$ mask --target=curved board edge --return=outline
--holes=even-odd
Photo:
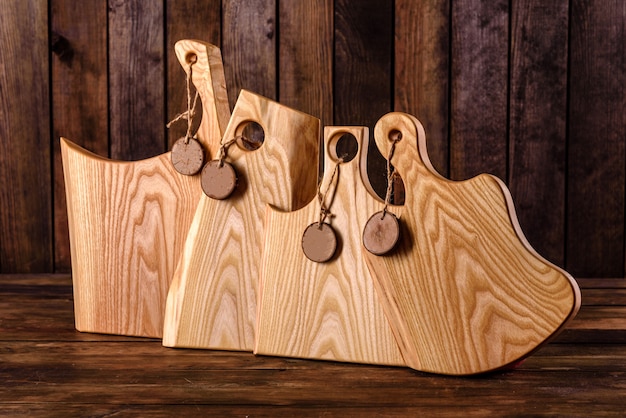
[[[516,216],[512,198],[505,184],[495,176],[482,174],[471,179],[458,182],[446,179],[436,172],[429,160],[426,148],[425,134],[421,123],[413,116],[398,112],[393,112],[380,118],[375,128],[376,142],[383,155],[387,155],[391,145],[390,134],[392,130],[400,130],[410,142],[399,143],[395,156],[402,155],[402,159],[392,161],[404,179],[407,190],[404,212],[407,221],[414,227],[420,222],[441,223],[442,219],[432,217],[433,212],[427,212],[423,208],[436,205],[439,212],[444,212],[466,191],[472,192],[498,212],[505,212],[509,227],[508,236],[513,236],[517,250],[521,246],[526,254],[524,261],[511,261],[515,268],[521,263],[540,265],[560,281],[559,289],[568,291],[559,293],[559,297],[564,297],[548,322],[540,332],[541,340],[513,352],[504,354],[499,362],[487,359],[487,352],[471,353],[476,357],[470,360],[466,348],[453,346],[450,342],[465,343],[472,340],[472,336],[453,336],[464,333],[444,326],[431,328],[445,335],[429,334],[416,323],[421,320],[427,323],[429,315],[437,318],[438,312],[411,306],[419,299],[418,295],[412,295],[416,300],[406,299],[407,289],[412,286],[423,291],[430,291],[433,298],[448,291],[459,291],[462,282],[460,278],[449,278],[440,272],[446,269],[431,258],[437,256],[437,250],[426,256],[419,253],[410,253],[380,258],[366,254],[368,265],[377,279],[387,311],[409,366],[417,370],[443,374],[461,375],[488,372],[516,362],[532,353],[561,330],[576,314],[580,306],[580,291],[576,282],[567,272],[544,259],[529,244],[522,231]],[[430,274],[439,279],[456,281],[452,288],[445,284],[432,284],[427,277],[415,280],[421,283],[415,285],[408,277],[409,265],[424,268],[426,277]],[[433,354],[420,348],[420,344],[435,349],[416,337],[446,340],[450,354]],[[439,191],[448,195],[438,203],[432,203]],[[407,231],[416,233],[426,243],[430,238],[421,231]],[[416,216],[411,213],[416,200],[421,205]],[[472,213],[468,201],[463,201],[465,214]],[[421,264],[432,263],[437,271],[433,273]],[[511,284],[507,291],[519,290],[516,284]],[[464,303],[463,298],[451,300],[453,304]],[[452,253],[443,253],[443,257],[454,257]],[[443,235],[447,234],[445,226],[439,233]],[[408,261],[402,256],[420,259]],[[418,312],[425,315],[421,317],[414,317]],[[543,300],[545,306],[551,302]],[[537,282],[532,285],[546,284]],[[500,219],[500,224],[507,223]],[[426,260],[430,255],[431,261]]]

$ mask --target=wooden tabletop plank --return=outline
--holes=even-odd
[[[249,353],[231,353],[223,357],[210,352],[187,350],[168,350],[155,343],[135,344],[110,344],[105,348],[96,343],[79,343],[64,347],[43,345],[26,354],[16,351],[24,346],[16,345],[3,349],[0,375],[4,384],[0,391],[0,404],[23,402],[27,403],[48,402],[54,405],[58,403],[162,405],[189,403],[204,405],[239,406],[243,403],[253,406],[325,406],[329,408],[348,408],[352,406],[379,408],[406,406],[445,407],[447,400],[454,399],[455,407],[491,405],[510,406],[527,409],[534,403],[554,404],[555,400],[572,403],[567,410],[572,411],[574,407],[612,404],[626,381],[626,349],[623,345],[604,347],[598,346],[578,352],[570,349],[568,345],[555,345],[549,350],[542,350],[515,370],[472,379],[445,377],[415,372],[405,368],[379,367],[300,360],[255,357]],[[250,365],[270,361],[273,367],[255,368]],[[150,346],[154,350],[147,350],[141,346]]]
[[[583,305],[590,306],[622,306],[626,305],[626,288],[621,288],[617,289],[582,289],[582,295]]]
[[[626,288],[626,278],[576,278],[577,282],[582,289],[605,289]]]
[[[215,416],[302,416],[303,408],[299,407],[276,405],[269,408],[265,406],[245,405],[242,401],[242,405],[230,406],[211,405],[203,409],[201,405],[168,405],[166,409],[161,405],[153,405],[55,404],[54,412],[61,416],[102,416],[147,417],[195,416],[203,413]],[[486,416],[501,416],[514,415],[519,403],[512,403],[508,405],[482,405],[478,407],[469,408],[465,405],[461,406],[449,405],[444,408],[437,406],[390,406],[374,409],[368,406],[359,406],[346,408],[312,405],[306,407],[306,416],[367,416],[404,417],[417,416],[440,417],[461,416],[465,417]],[[29,417],[50,417],[50,406],[46,404],[29,403],[16,405],[0,405],[0,414],[7,416],[16,415],[27,411]],[[551,404],[543,405],[528,403],[528,407],[520,409],[532,414],[545,415],[558,415],[569,411],[573,408],[565,402],[561,404]],[[623,411],[623,407],[616,405],[598,405],[598,410],[605,415],[618,416]]]
[[[0,276],[0,415],[61,416],[120,414],[127,416],[155,417],[190,415],[330,415],[440,416],[543,415],[587,416],[591,414],[618,415],[623,412],[623,396],[626,386],[626,305],[602,306],[594,298],[611,297],[612,289],[589,289],[597,293],[557,340],[544,346],[514,369],[471,378],[442,376],[417,372],[403,367],[388,367],[254,355],[247,352],[163,348],[160,340],[81,333],[74,330],[71,281],[68,275]],[[601,345],[593,341],[604,338]]]

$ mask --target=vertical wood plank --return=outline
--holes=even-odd
[[[277,100],[276,39],[276,0],[251,0],[246,2],[222,0],[222,52],[229,99],[232,109],[241,89],[246,89],[271,99]]]
[[[393,2],[389,0],[381,1],[370,0],[366,1],[335,0],[335,62],[333,74],[334,94],[334,125],[357,125],[369,127],[371,133],[377,120],[386,113],[392,110],[393,50]],[[370,139],[368,161],[368,173],[372,185],[379,196],[384,196],[386,188],[386,162],[377,150],[372,133]]]
[[[425,129],[429,156],[435,168],[444,176],[449,176],[449,89],[450,9],[449,0],[416,1],[412,0],[395,0],[395,65],[394,110],[409,113],[420,119]]]
[[[314,0],[305,2],[287,1],[280,1],[279,8],[280,36],[279,41],[279,99],[281,103],[320,118],[323,126],[332,125],[333,106],[332,99],[333,95],[332,76],[333,50],[333,0]]]
[[[508,50],[509,0],[469,0],[461,2],[451,2],[452,24],[451,67],[451,149],[450,176],[457,180],[465,179],[484,172],[491,173],[505,180],[507,165],[507,124],[508,74]]]
[[[560,266],[564,266],[565,182],[566,155],[565,146],[567,109],[567,74],[568,0],[563,0],[539,3],[531,0],[516,0],[512,2],[510,108],[509,186],[516,205],[520,223],[529,241],[539,253]]]
[[[3,3],[0,15],[0,272],[49,272],[53,269],[51,172],[50,153],[49,65],[48,52],[48,5],[46,1],[32,0],[11,0]]]
[[[174,50],[175,43],[182,39],[194,39],[220,46],[221,38],[221,0],[208,0],[201,2],[194,0],[166,0],[166,49],[165,53],[167,65],[167,102],[166,106],[167,121],[171,120],[178,114],[186,110],[187,100],[185,73],[177,59]],[[169,150],[177,139],[185,135],[186,131],[186,123],[182,121],[171,126],[167,132]],[[201,115],[199,109],[196,115]],[[199,125],[199,120],[195,121]]]
[[[335,51],[334,84],[335,88],[334,101],[334,124],[339,125],[345,124],[367,126],[372,129],[378,119],[385,113],[391,110],[392,83],[393,9],[391,0],[375,1],[371,0],[355,2],[347,0],[335,0]]]
[[[624,204],[626,175],[625,171],[626,91],[626,61],[624,51],[626,40],[626,3],[621,0],[573,0],[571,8],[571,35],[570,106],[568,151],[567,264],[568,270],[575,275],[589,277],[624,277]]]
[[[165,151],[165,147],[164,58],[164,9],[162,1],[155,0],[130,2],[122,0],[109,0],[109,59],[110,115],[110,151],[112,159],[137,160],[160,154]]]
[[[50,4],[52,63],[52,111],[54,182],[54,220],[55,272],[69,272],[71,267],[66,201],[63,172],[61,163],[59,138],[63,136],[102,156],[108,156],[107,55],[107,10],[106,3],[100,0],[83,1],[80,8],[75,6],[75,2],[70,0],[52,0]]]

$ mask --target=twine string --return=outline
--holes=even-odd
[[[394,154],[396,145],[400,140],[401,136],[392,139],[392,144],[389,151],[386,162],[387,180],[387,186],[385,198],[385,205],[382,212],[381,221],[387,213],[391,198],[391,195],[393,187],[393,181],[396,175],[395,170],[392,170],[391,164],[391,160]]]
[[[229,147],[238,141],[242,141],[244,144],[248,144],[252,147],[255,143],[243,135],[239,135],[229,140],[224,143],[221,143],[218,153],[217,159],[219,162],[219,168],[223,167],[225,160],[227,156],[227,152]]]
[[[220,168],[223,167],[225,159],[227,156],[227,149],[239,139],[241,137],[236,137],[224,143],[222,143],[218,152],[218,156],[219,166]]]
[[[193,117],[195,116],[199,92],[196,90],[193,100],[192,101],[191,83],[193,72],[193,66],[197,61],[197,57],[194,57],[192,61],[189,64],[189,70],[186,76],[187,105],[187,110],[175,116],[166,126],[169,129],[173,124],[182,119],[187,119],[187,130],[185,136],[185,144],[188,144],[190,139],[193,137],[192,132],[192,127]]]
[[[340,164],[344,162],[344,158],[339,158],[335,164],[331,177],[324,193],[322,194],[321,190],[322,182],[318,187],[317,194],[318,200],[320,204],[320,213],[318,225],[318,228],[321,229],[324,222],[327,218],[335,216],[330,212],[330,204],[334,197],[334,193],[337,189],[339,168]],[[331,188],[334,183],[333,194],[328,204],[327,202],[327,197]]]

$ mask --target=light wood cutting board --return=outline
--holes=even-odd
[[[265,204],[271,204],[286,211],[298,209],[307,203],[315,194],[318,174],[318,158],[320,134],[320,123],[318,119],[242,89],[225,133],[224,142],[239,136],[247,124],[254,122],[263,128],[265,139],[262,146],[254,151],[246,151],[235,145],[229,147],[227,160],[234,165],[239,177],[238,189],[227,200],[214,200],[206,196],[201,197],[167,299],[163,341],[164,346],[253,351],[259,278],[264,230]]]
[[[535,252],[525,238],[516,217],[511,195],[502,181],[491,175],[483,174],[466,181],[456,182],[445,179],[435,172],[428,158],[423,127],[415,117],[401,113],[390,113],[379,120],[375,128],[375,140],[383,155],[387,155],[392,143],[389,138],[402,134],[391,160],[404,181],[406,193],[404,207],[392,209],[401,215],[401,240],[393,253],[381,257],[365,252],[367,263],[377,284],[377,289],[407,364],[416,370],[453,375],[468,375],[497,369],[513,364],[531,353],[559,331],[578,311],[580,304],[580,291],[574,279],[566,272],[548,262]]]
[[[79,331],[149,337],[161,337],[167,292],[201,193],[199,176],[184,176],[175,171],[171,163],[169,152],[146,160],[129,162],[115,161],[95,155],[62,137],[61,148],[67,198],[76,327]],[[183,40],[176,43],[175,50],[182,67],[188,72],[188,58],[196,56],[192,80],[202,100],[202,117],[197,136],[208,155],[215,155],[230,115],[220,50],[215,46],[197,41]]]
[[[301,247],[302,235],[307,226],[319,220],[320,206],[317,197],[302,209],[292,212],[284,212],[268,207],[266,217],[266,232],[261,281],[255,353],[260,354],[375,364],[398,365],[405,364],[375,290],[373,281],[362,254],[361,233],[369,217],[384,207],[383,203],[374,195],[368,182],[362,180],[361,170],[365,170],[367,158],[368,129],[363,127],[325,127],[325,174],[320,188],[324,191],[332,184],[327,201],[333,196],[330,210],[333,215],[328,221],[337,234],[340,243],[334,257],[328,262],[318,263],[306,257]],[[353,135],[358,145],[357,155],[351,161],[340,163],[337,173],[333,174],[337,159],[337,141],[346,133]]]

